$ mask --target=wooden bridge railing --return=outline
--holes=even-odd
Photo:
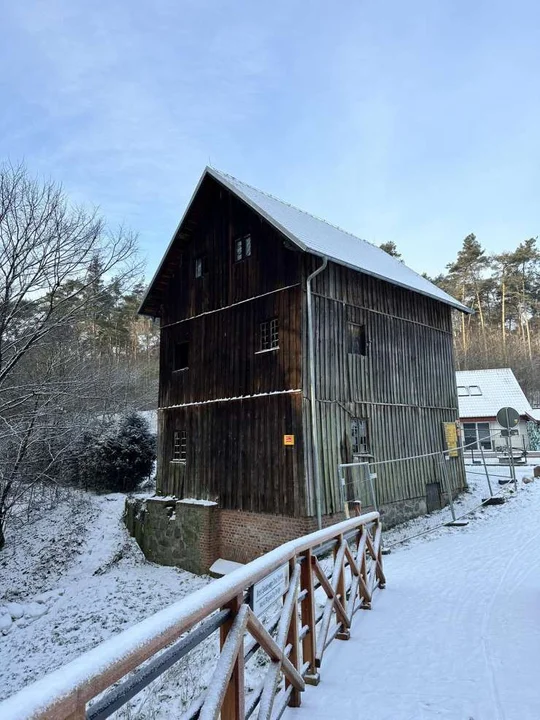
[[[248,718],[258,709],[258,719],[280,717],[286,706],[299,706],[306,683],[317,684],[324,652],[334,638],[347,640],[356,610],[370,608],[374,589],[385,585],[381,552],[381,526],[378,513],[367,513],[289,542],[228,575],[209,584],[186,598],[114,637],[0,703],[0,720],[104,720],[218,629],[220,634],[220,653],[208,688],[185,711],[181,718],[236,720]],[[248,695],[244,687],[244,666],[260,648],[270,659],[261,687]],[[263,606],[254,599],[259,590],[280,607],[270,621],[263,621],[255,612]],[[87,704],[105,691],[104,695],[87,708]],[[330,566],[322,559],[330,554]],[[278,592],[277,599],[267,592]]]

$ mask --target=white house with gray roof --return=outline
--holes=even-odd
[[[513,447],[529,448],[529,440],[526,423],[540,421],[540,410],[533,409],[522,390],[511,368],[457,371],[456,377],[460,422],[462,426],[464,444],[476,449],[494,450],[505,446],[506,440],[500,436],[501,427],[496,420],[497,412],[504,407],[513,407],[520,414],[520,421],[517,429],[519,433],[511,438]]]

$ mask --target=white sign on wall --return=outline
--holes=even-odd
[[[287,591],[289,584],[289,570],[288,563],[279,568],[263,579],[253,585],[251,597],[251,606],[254,613],[259,616],[265,612],[272,604],[281,599]]]

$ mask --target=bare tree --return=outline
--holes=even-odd
[[[102,410],[102,397],[109,394],[110,378],[103,378],[104,371],[96,369],[81,330],[92,316],[106,282],[113,280],[120,288],[131,285],[141,270],[136,261],[136,237],[123,229],[111,233],[97,212],[70,205],[62,188],[53,182],[42,182],[31,177],[24,167],[0,166],[0,550],[5,543],[4,530],[6,521],[38,484],[55,485],[58,469],[86,418]]]

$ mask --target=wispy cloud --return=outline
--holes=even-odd
[[[473,230],[493,248],[537,232],[536,198],[539,184],[540,137],[535,129],[540,101],[536,87],[540,56],[534,30],[540,15],[533,0],[519,0],[513,14],[503,2],[402,2],[373,3],[275,0],[261,3],[225,0],[173,0],[79,3],[65,1],[5,3],[3,19],[0,132],[0,156],[24,157],[31,168],[62,180],[75,200],[99,204],[113,222],[123,221],[139,231],[154,268],[202,169],[208,161],[372,241],[395,240],[409,262],[418,269],[434,272],[452,257],[464,235]]]

